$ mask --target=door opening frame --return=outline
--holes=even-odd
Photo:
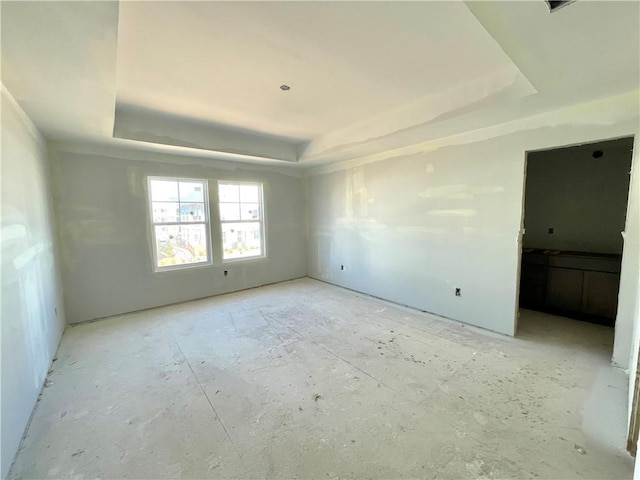
[[[632,198],[631,191],[633,183],[632,172],[637,171],[637,165],[635,165],[638,161],[637,136],[632,134],[596,140],[591,140],[583,142],[547,147],[536,149],[525,150],[524,155],[522,185],[520,224],[517,242],[517,260],[515,298],[514,327],[514,336],[516,336],[518,327],[519,313],[520,309],[519,304],[521,277],[522,261],[523,239],[525,232],[524,222],[525,218],[525,208],[526,188],[528,164],[528,154],[535,152],[540,152],[561,149],[629,138],[633,138],[633,148],[629,181],[627,193],[627,203],[625,213],[625,229],[626,231],[629,220],[628,212]],[[622,260],[624,264],[625,254],[628,244],[623,233]],[[620,293],[627,285],[623,285],[623,279],[621,275],[618,291],[618,306]],[[616,327],[614,344],[618,337],[619,331]],[[619,314],[617,311],[615,324],[617,327]],[[630,337],[629,342],[633,341]]]

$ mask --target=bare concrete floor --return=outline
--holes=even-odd
[[[631,478],[633,464],[624,451],[624,375],[609,367],[613,329],[532,312],[523,312],[518,338],[503,337],[393,305],[307,278],[257,289],[130,314],[68,328],[36,413],[11,473],[11,478],[334,478]]]

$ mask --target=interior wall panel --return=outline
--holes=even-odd
[[[581,143],[629,135],[638,132],[637,112],[633,111],[627,95],[546,114],[435,142],[428,142],[400,151],[313,169],[309,178],[309,276],[504,334],[513,335],[516,331],[518,283],[525,162],[526,151]],[[632,280],[638,268],[637,214],[628,217],[617,329],[617,361],[624,367],[628,362],[629,344],[637,286]]]
[[[127,151],[123,154],[65,151],[65,146],[56,146],[54,154],[54,201],[61,247],[62,274],[68,321],[74,323],[229,292],[300,277],[306,275],[306,253],[303,188],[303,180],[298,172],[283,173],[282,169],[249,166],[228,162],[209,162],[169,155],[156,154],[154,161],[140,152]],[[219,245],[214,244],[212,265],[155,273],[152,258],[147,195],[147,176],[159,176],[209,179],[209,189],[216,188],[216,180],[263,182],[267,257],[227,263],[221,262]],[[219,217],[212,212],[212,222]]]
[[[0,157],[1,181],[1,309],[2,368],[1,403],[1,479],[6,477],[44,382],[64,329],[65,319],[56,250],[51,196],[49,162],[44,141],[35,127],[6,90],[2,87],[1,153]]]

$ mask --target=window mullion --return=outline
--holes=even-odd
[[[221,220],[221,223],[262,223],[262,220],[258,219],[254,219],[250,220]]]

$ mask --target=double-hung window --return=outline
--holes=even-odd
[[[218,191],[223,251],[223,260],[233,260],[265,256],[264,238],[264,222],[262,184],[256,183],[234,183],[220,181],[218,185]]]
[[[158,271],[211,263],[211,255],[207,180],[175,178],[149,177],[148,182],[155,268]]]

